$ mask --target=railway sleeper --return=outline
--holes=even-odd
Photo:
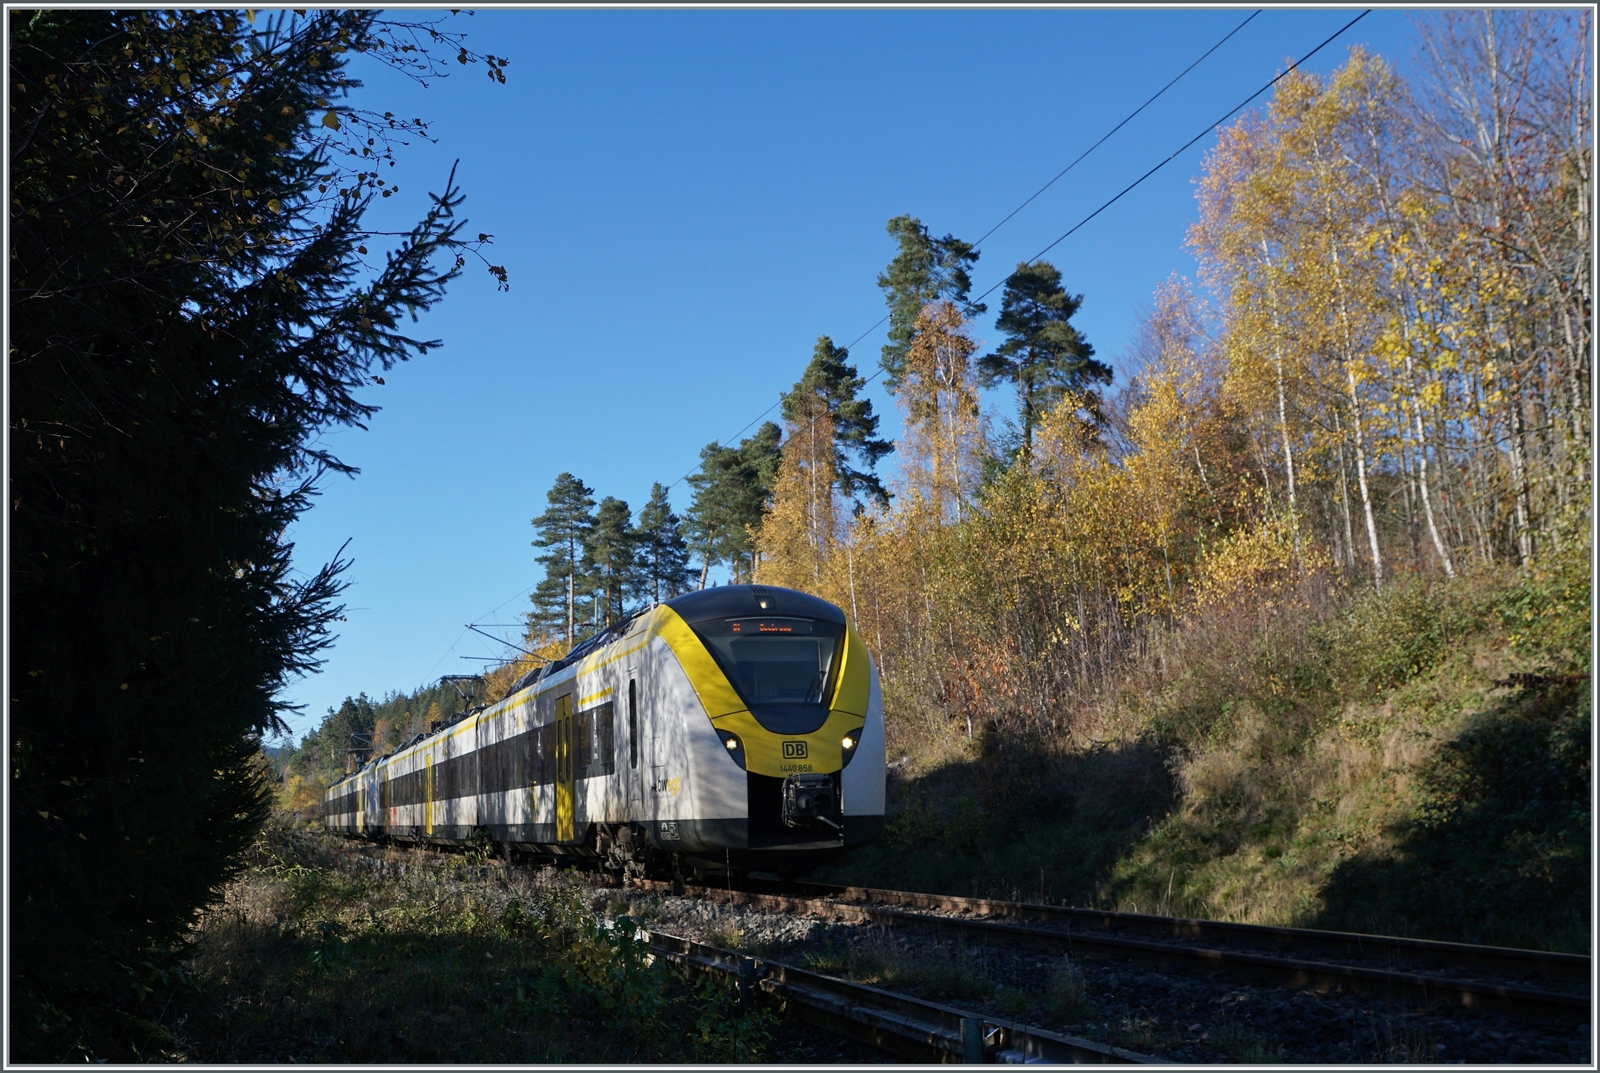
[[[692,969],[734,977],[739,983],[742,1001],[760,992],[790,1015],[832,1032],[861,1041],[910,1061],[926,1063],[1074,1064],[1158,1064],[1162,1059],[1010,1021],[987,1018],[964,1010],[813,972],[780,962],[754,958],[663,933],[651,933],[651,947],[656,953]]]
[[[1222,971],[1282,986],[1318,991],[1341,989],[1375,993],[1391,1000],[1420,1007],[1452,1006],[1530,1021],[1589,1021],[1593,1001],[1587,996],[1531,988],[1462,981],[1393,970],[1291,959],[1252,952],[1222,950],[1106,935],[1096,931],[1036,927],[993,919],[941,916],[878,905],[855,905],[812,899],[703,888],[692,892],[697,896],[733,903],[799,912],[826,919],[911,927],[949,937],[1046,945],[1071,956],[1122,957],[1184,971]]]

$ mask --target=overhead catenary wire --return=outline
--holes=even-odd
[[[1076,167],[1079,163],[1168,90],[1248,24],[1262,12],[1258,9],[1248,16],[1183,70],[1087,149],[974,242],[975,247],[991,236],[1029,204]]]
[[[1370,13],[1372,9],[1366,9],[1341,27],[1218,119],[1207,126],[1177,149],[1108,199],[1025,262],[1023,266],[1031,266],[1052,249],[1080,229],[1179,156],[1202,138],[1226,122],[1293,71],[1297,69]],[[1016,272],[1011,272],[972,300],[976,304],[1015,277]],[[853,346],[890,318],[886,315],[849,345]],[[881,368],[863,381],[863,386],[877,380],[884,372]],[[753,421],[746,425],[746,430],[780,404],[775,403]],[[689,478],[696,471],[692,470],[672,484],[676,485]],[[808,428],[816,421],[814,417],[804,428]],[[1229,36],[1243,26],[1242,22]]]
[[[515,649],[530,657],[544,660],[546,662],[552,662],[549,658],[538,654],[497,636],[493,635],[473,624],[468,624],[465,628]],[[473,657],[461,657],[465,658],[475,658]]]
[[[1165,167],[1204,137],[1228,121],[1279,82],[1319,53],[1372,11],[1366,8],[1244,99],[1097,207],[1026,261],[1023,265],[1030,266]],[[1253,13],[1114,127],[1059,173],[982,236],[980,242],[990,236],[1142,111],[1259,14],[1259,10]],[[781,397],[732,436],[734,441],[781,405]],[[890,319],[886,314],[844,347],[847,352]],[[1017,274],[1012,271],[973,300],[980,301],[1011,280]],[[669,490],[690,479],[699,467],[695,467],[665,487]],[[862,381],[864,386],[877,380],[885,371],[880,368]],[[529,586],[494,610],[531,591],[534,586]],[[442,663],[464,636],[464,632],[438,662]]]
[[[1370,13],[1372,9],[1366,9],[1325,39],[1314,48],[1217,120],[1209,125],[1098,207],[1024,263],[1031,265],[1056,246],[1160,170],[1208,134],[1230,119]],[[978,296],[978,302],[1015,276],[1013,272]]]
[[[1098,148],[1236,34],[1262,12],[1258,8],[1237,25],[1086,149],[1076,158],[982,235],[973,245],[977,245],[991,236]],[[773,403],[729,438],[713,442],[719,444],[732,443],[781,405],[781,399]],[[843,348],[847,352],[890,319],[887,313]],[[692,469],[667,486],[668,490],[689,479],[697,470]],[[881,370],[868,377],[864,384],[873,382],[881,374]]]
[[[430,669],[424,679],[429,681],[439,666],[454,653],[455,649],[471,630],[466,627],[454,640],[451,646],[447,649]],[[535,588],[537,584],[526,587],[483,614],[476,617],[485,618],[493,615],[514,601],[525,596]]]

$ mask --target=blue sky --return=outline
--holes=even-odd
[[[438,144],[413,144],[391,172],[402,193],[376,205],[368,221],[379,230],[408,228],[456,161],[471,229],[496,236],[489,256],[511,274],[504,294],[475,262],[416,331],[445,345],[394,370],[364,396],[382,408],[365,429],[332,430],[324,441],[361,475],[333,479],[291,532],[298,566],[309,573],[349,541],[348,615],[320,673],[292,682],[284,696],[307,709],[290,721],[298,737],[348,694],[407,690],[445,673],[471,673],[504,649],[463,629],[465,622],[516,623],[540,574],[530,522],[559,471],[640,508],[653,481],[679,482],[710,440],[728,441],[797,379],[819,334],[847,344],[884,316],[875,278],[895,252],[883,228],[890,216],[910,212],[939,233],[975,240],[1255,9],[1155,10],[487,10],[452,18],[474,48],[511,59],[504,87],[468,66],[424,89],[383,70],[357,68],[367,84],[350,103],[428,119]],[[1349,20],[1359,9],[1267,9],[1069,174],[982,243],[973,293],[985,290]],[[1121,377],[1120,356],[1156,285],[1173,272],[1193,276],[1195,264],[1183,245],[1208,136],[1046,256],[1085,300],[1075,322]],[[1408,71],[1415,45],[1406,12],[1375,10],[1306,65],[1327,73],[1360,43]],[[863,375],[876,371],[882,327],[851,349]],[[875,383],[869,393],[890,437],[899,429],[893,402]],[[975,334],[992,346],[998,291]],[[998,392],[989,400],[997,417],[1010,413],[1011,399]],[[682,482],[671,493],[680,512],[690,500]]]

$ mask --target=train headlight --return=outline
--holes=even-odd
[[[848,766],[856,754],[857,749],[860,739],[860,730],[847,733],[841,740],[841,769]]]
[[[719,731],[719,735],[728,754],[742,769],[746,766],[742,742],[736,734],[728,731]]]

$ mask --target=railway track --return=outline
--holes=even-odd
[[[1139,1063],[1152,1055],[1180,1063],[1500,1062],[1583,1065],[1593,1057],[1587,957],[1286,928],[1273,928],[910,892],[747,879],[736,888],[639,882],[625,898],[635,919],[648,920],[658,955],[692,968],[740,977],[746,991],[827,1032],[916,1061],[1075,1062]],[[1281,971],[1284,962],[1319,957],[1319,972],[1343,958],[1358,967],[1428,973],[1433,994],[1401,990],[1399,1003],[1373,1001],[1383,988],[1338,974],[1325,983]],[[1516,1017],[1495,1015],[1515,1005],[1478,1001],[1484,984],[1517,993],[1565,988],[1561,1010],[1525,1009]],[[587,872],[591,909],[617,913],[615,881]],[[1466,1008],[1439,989],[1475,972]],[[1138,938],[1156,948],[1150,958],[1114,939]],[[1266,962],[1241,966],[1233,954],[1266,956]],[[1197,958],[1171,954],[1186,947],[1203,951]]]
[[[1591,1013],[1590,957],[1393,937],[1261,926],[865,888],[747,881],[736,887],[687,886],[684,894],[732,904],[838,920],[922,930],[971,942],[1023,944],[1078,956],[1125,959],[1182,971],[1223,972],[1280,986],[1316,991],[1336,990],[1373,993],[1411,1006],[1468,1009],[1528,1021],[1589,1022]],[[670,893],[670,883],[635,881],[639,888]]]
[[[653,952],[680,965],[737,981],[743,1002],[754,1001],[758,992],[783,1005],[791,1014],[825,1029],[858,1039],[912,1061],[1025,1064],[1159,1064],[1163,1059],[1010,1021],[990,1017],[769,960],[753,958],[669,934],[652,931],[650,941]]]

